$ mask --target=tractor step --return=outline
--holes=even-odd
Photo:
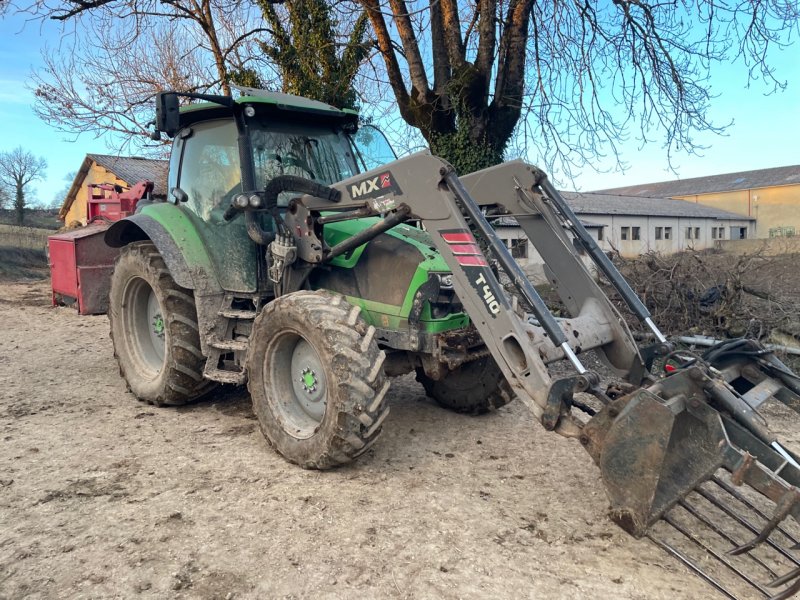
[[[243,352],[247,350],[248,346],[248,340],[222,340],[216,339],[209,342],[209,346],[215,349],[230,352],[234,352],[239,351]]]
[[[237,371],[230,371],[212,367],[209,367],[209,363],[207,363],[203,374],[206,379],[223,383],[237,385],[243,385],[246,381],[247,376],[245,370]]]
[[[256,311],[236,309],[231,308],[227,308],[219,311],[218,315],[229,319],[250,320],[254,320],[258,313]]]

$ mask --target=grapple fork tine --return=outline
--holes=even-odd
[[[735,546],[739,544],[727,533],[720,527],[699,511],[685,500],[680,500],[679,505],[681,507],[719,536]],[[771,568],[757,557],[748,553],[749,558],[769,573],[772,577],[777,577],[777,573]]]
[[[723,555],[706,545],[669,515],[666,514],[661,518],[689,540],[718,561],[745,582],[760,592],[766,597],[770,595],[765,588],[760,585],[725,559]]]
[[[716,475],[711,478],[712,481],[730,495],[753,511],[757,515],[765,520],[769,520],[769,517],[755,505],[742,495],[728,483],[720,479]],[[791,534],[778,524],[775,530],[781,533],[793,544],[792,549],[796,549],[800,548],[800,543]]]
[[[783,576],[779,577],[767,584],[767,587],[777,587],[785,584],[795,578],[800,577],[800,567],[798,567],[789,572]]]
[[[715,506],[741,525],[753,533],[759,533],[759,529],[746,519],[732,510],[712,494],[701,488],[699,488],[695,491]],[[798,566],[800,566],[800,561],[792,555],[786,550],[768,538],[766,540],[767,544],[783,556]]]
[[[651,533],[647,533],[646,537],[682,563],[693,572],[730,600],[740,600],[735,596],[715,579],[702,570],[697,564],[684,554],[666,542],[655,537]]]
[[[800,579],[798,579],[789,587],[775,595],[770,597],[769,600],[785,600],[795,595],[800,589]]]
[[[735,556],[749,551],[765,541],[782,520],[788,516],[794,506],[800,499],[800,493],[796,488],[792,488],[782,496],[775,508],[775,512],[761,531],[750,541],[728,552],[729,555]]]

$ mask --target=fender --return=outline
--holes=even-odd
[[[169,211],[169,215],[158,213],[166,212],[153,205],[148,205],[136,214],[116,222],[105,232],[104,241],[109,247],[120,248],[134,241],[151,240],[162,256],[175,282],[182,287],[206,293],[222,292],[222,288],[214,276],[210,259],[195,229],[189,220],[178,211]]]

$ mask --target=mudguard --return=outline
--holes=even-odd
[[[113,224],[105,233],[105,243],[111,247],[119,248],[135,241],[150,239],[159,251],[176,283],[185,288],[211,293],[223,291],[213,273],[212,264],[199,236],[189,220],[185,218],[171,219],[169,231],[162,222],[145,213],[138,213]],[[177,237],[180,241],[180,245],[175,241]]]

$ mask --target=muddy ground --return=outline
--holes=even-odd
[[[603,598],[670,599],[715,597],[711,588],[649,542],[631,539],[606,518],[607,503],[595,468],[579,444],[543,431],[519,402],[485,417],[460,416],[435,407],[412,378],[396,379],[390,394],[392,407],[381,440],[355,464],[332,472],[305,471],[276,456],[260,434],[246,392],[235,389],[220,391],[212,399],[181,409],[159,409],[138,403],[126,390],[113,360],[106,317],[80,317],[70,308],[50,308],[47,283],[0,283],[0,598]]]

